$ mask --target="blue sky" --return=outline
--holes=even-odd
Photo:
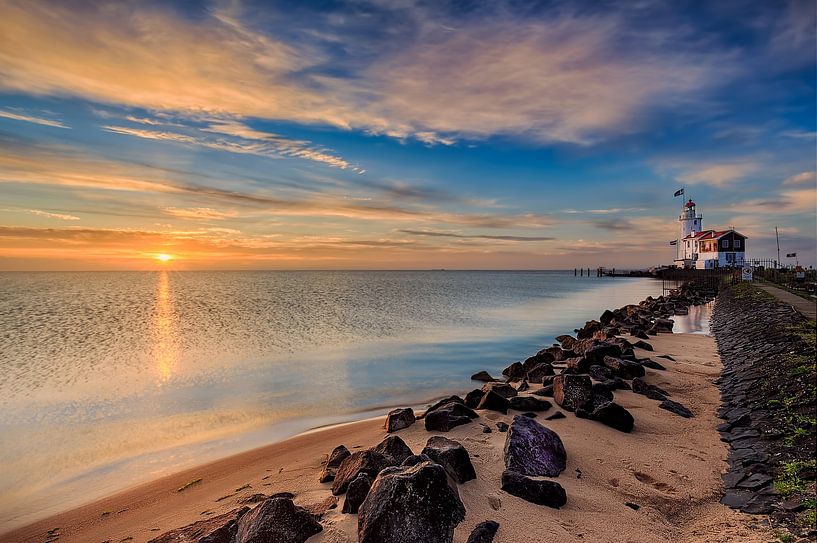
[[[815,173],[815,12],[813,2],[416,2],[412,1],[268,2],[1,2],[0,15],[0,269],[152,269],[157,254],[170,254],[177,268],[571,268],[577,266],[637,267],[670,263],[680,200],[671,194],[682,186],[697,202],[707,228],[734,226],[749,237],[750,256],[774,257],[774,226],[780,227],[782,252],[798,252],[801,263],[814,264],[817,196]]]

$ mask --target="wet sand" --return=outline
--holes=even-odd
[[[474,525],[489,518],[501,523],[495,542],[563,541],[646,542],[765,542],[773,538],[770,533],[757,527],[758,519],[732,511],[719,503],[727,448],[716,433],[719,392],[713,382],[721,370],[714,338],[700,334],[666,334],[649,339],[656,352],[636,351],[639,357],[649,356],[667,366],[667,371],[647,370],[647,381],[668,391],[673,399],[689,407],[696,416],[688,420],[658,408],[658,402],[627,391],[616,391],[616,401],[632,412],[637,425],[630,435],[570,414],[564,419],[545,422],[544,417],[558,410],[558,405],[537,418],[560,435],[568,452],[568,466],[558,479],[567,492],[568,504],[559,510],[534,505],[500,491],[505,433],[484,434],[478,422],[454,428],[447,436],[463,443],[471,454],[478,478],[458,487],[468,515],[455,531],[455,542],[464,543]],[[59,527],[60,542],[147,541],[163,532],[236,508],[239,500],[254,493],[295,492],[298,505],[316,504],[331,495],[328,484],[317,483],[321,464],[333,447],[342,443],[352,450],[373,446],[384,437],[383,417],[317,430],[285,441],[217,461],[145,484],[2,535],[0,542],[45,541],[48,531]],[[338,507],[323,516],[324,531],[310,539],[310,543],[356,542],[356,515],[343,515]],[[420,423],[396,433],[418,453],[431,435]],[[482,410],[480,421],[492,425],[498,421],[510,422],[515,412],[506,415]],[[655,357],[670,353],[676,363]],[[637,511],[625,505],[625,501],[641,506]],[[177,490],[201,478],[183,491]]]

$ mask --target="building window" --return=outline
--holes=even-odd
[[[722,248],[728,248],[728,241],[729,240],[725,239],[721,241],[721,244]]]
[[[734,247],[736,248],[740,248],[741,246],[741,240],[737,239],[735,239],[734,242]]]

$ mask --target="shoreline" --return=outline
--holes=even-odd
[[[617,391],[617,400],[636,416],[636,431],[626,435],[592,421],[572,417],[550,422],[537,419],[560,434],[568,451],[568,468],[559,480],[569,495],[567,507],[553,512],[498,491],[502,444],[506,435],[496,431],[486,435],[477,423],[451,429],[446,436],[467,444],[481,480],[459,487],[468,514],[455,533],[455,541],[464,542],[474,524],[493,517],[507,527],[497,535],[497,541],[516,541],[509,537],[512,523],[525,521],[537,536],[581,541],[587,535],[607,541],[625,541],[637,536],[644,541],[674,541],[705,526],[705,534],[716,526],[720,533],[732,533],[746,541],[755,541],[746,518],[718,503],[727,450],[715,430],[719,393],[714,381],[721,370],[713,336],[692,333],[651,336],[654,352],[638,351],[640,356],[670,355],[678,361],[667,364],[667,371],[646,370],[650,379],[696,413],[695,419],[683,419],[658,408],[656,403],[633,392]],[[147,541],[167,531],[237,509],[247,497],[259,493],[294,492],[297,505],[314,506],[330,497],[327,484],[317,483],[322,461],[336,445],[343,443],[352,451],[373,446],[386,436],[383,416],[310,429],[290,438],[174,473],[0,534],[0,541],[41,541],[58,527],[59,541]],[[354,541],[356,516],[342,514],[338,509],[327,511],[323,518],[324,532],[314,537],[315,542]],[[417,424],[396,433],[417,453],[430,435]],[[608,525],[621,515],[634,524],[625,539]],[[512,416],[481,410],[483,423],[510,422]],[[610,465],[608,455],[627,459],[620,465]],[[588,510],[597,518],[580,520]],[[624,503],[637,503],[639,510],[633,510]],[[599,452],[598,441],[605,443],[604,452]],[[711,541],[692,537],[683,541]],[[561,408],[554,406],[545,416]],[[673,444],[683,439],[684,447]]]

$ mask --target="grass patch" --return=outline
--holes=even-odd
[[[774,301],[776,298],[764,290],[757,287],[747,282],[742,282],[732,286],[731,291],[733,295],[736,299],[756,302],[767,301]]]
[[[202,478],[197,478],[176,489],[176,492],[181,492],[193,486],[202,482]]]
[[[791,543],[794,541],[794,537],[792,534],[788,533],[778,533],[777,536],[778,540],[782,542],[783,543]]]
[[[789,325],[785,327],[785,331],[801,339],[805,344],[813,349],[817,343],[817,334],[815,321],[807,320],[794,325]]]
[[[805,511],[799,515],[797,521],[799,525],[805,528],[809,528],[814,529],[817,525],[817,510],[813,509]]]
[[[788,496],[797,492],[802,492],[806,490],[806,483],[800,478],[800,473],[807,469],[814,469],[817,465],[817,460],[796,460],[784,463],[782,466],[782,475],[774,481],[774,487],[778,493],[784,496]]]

